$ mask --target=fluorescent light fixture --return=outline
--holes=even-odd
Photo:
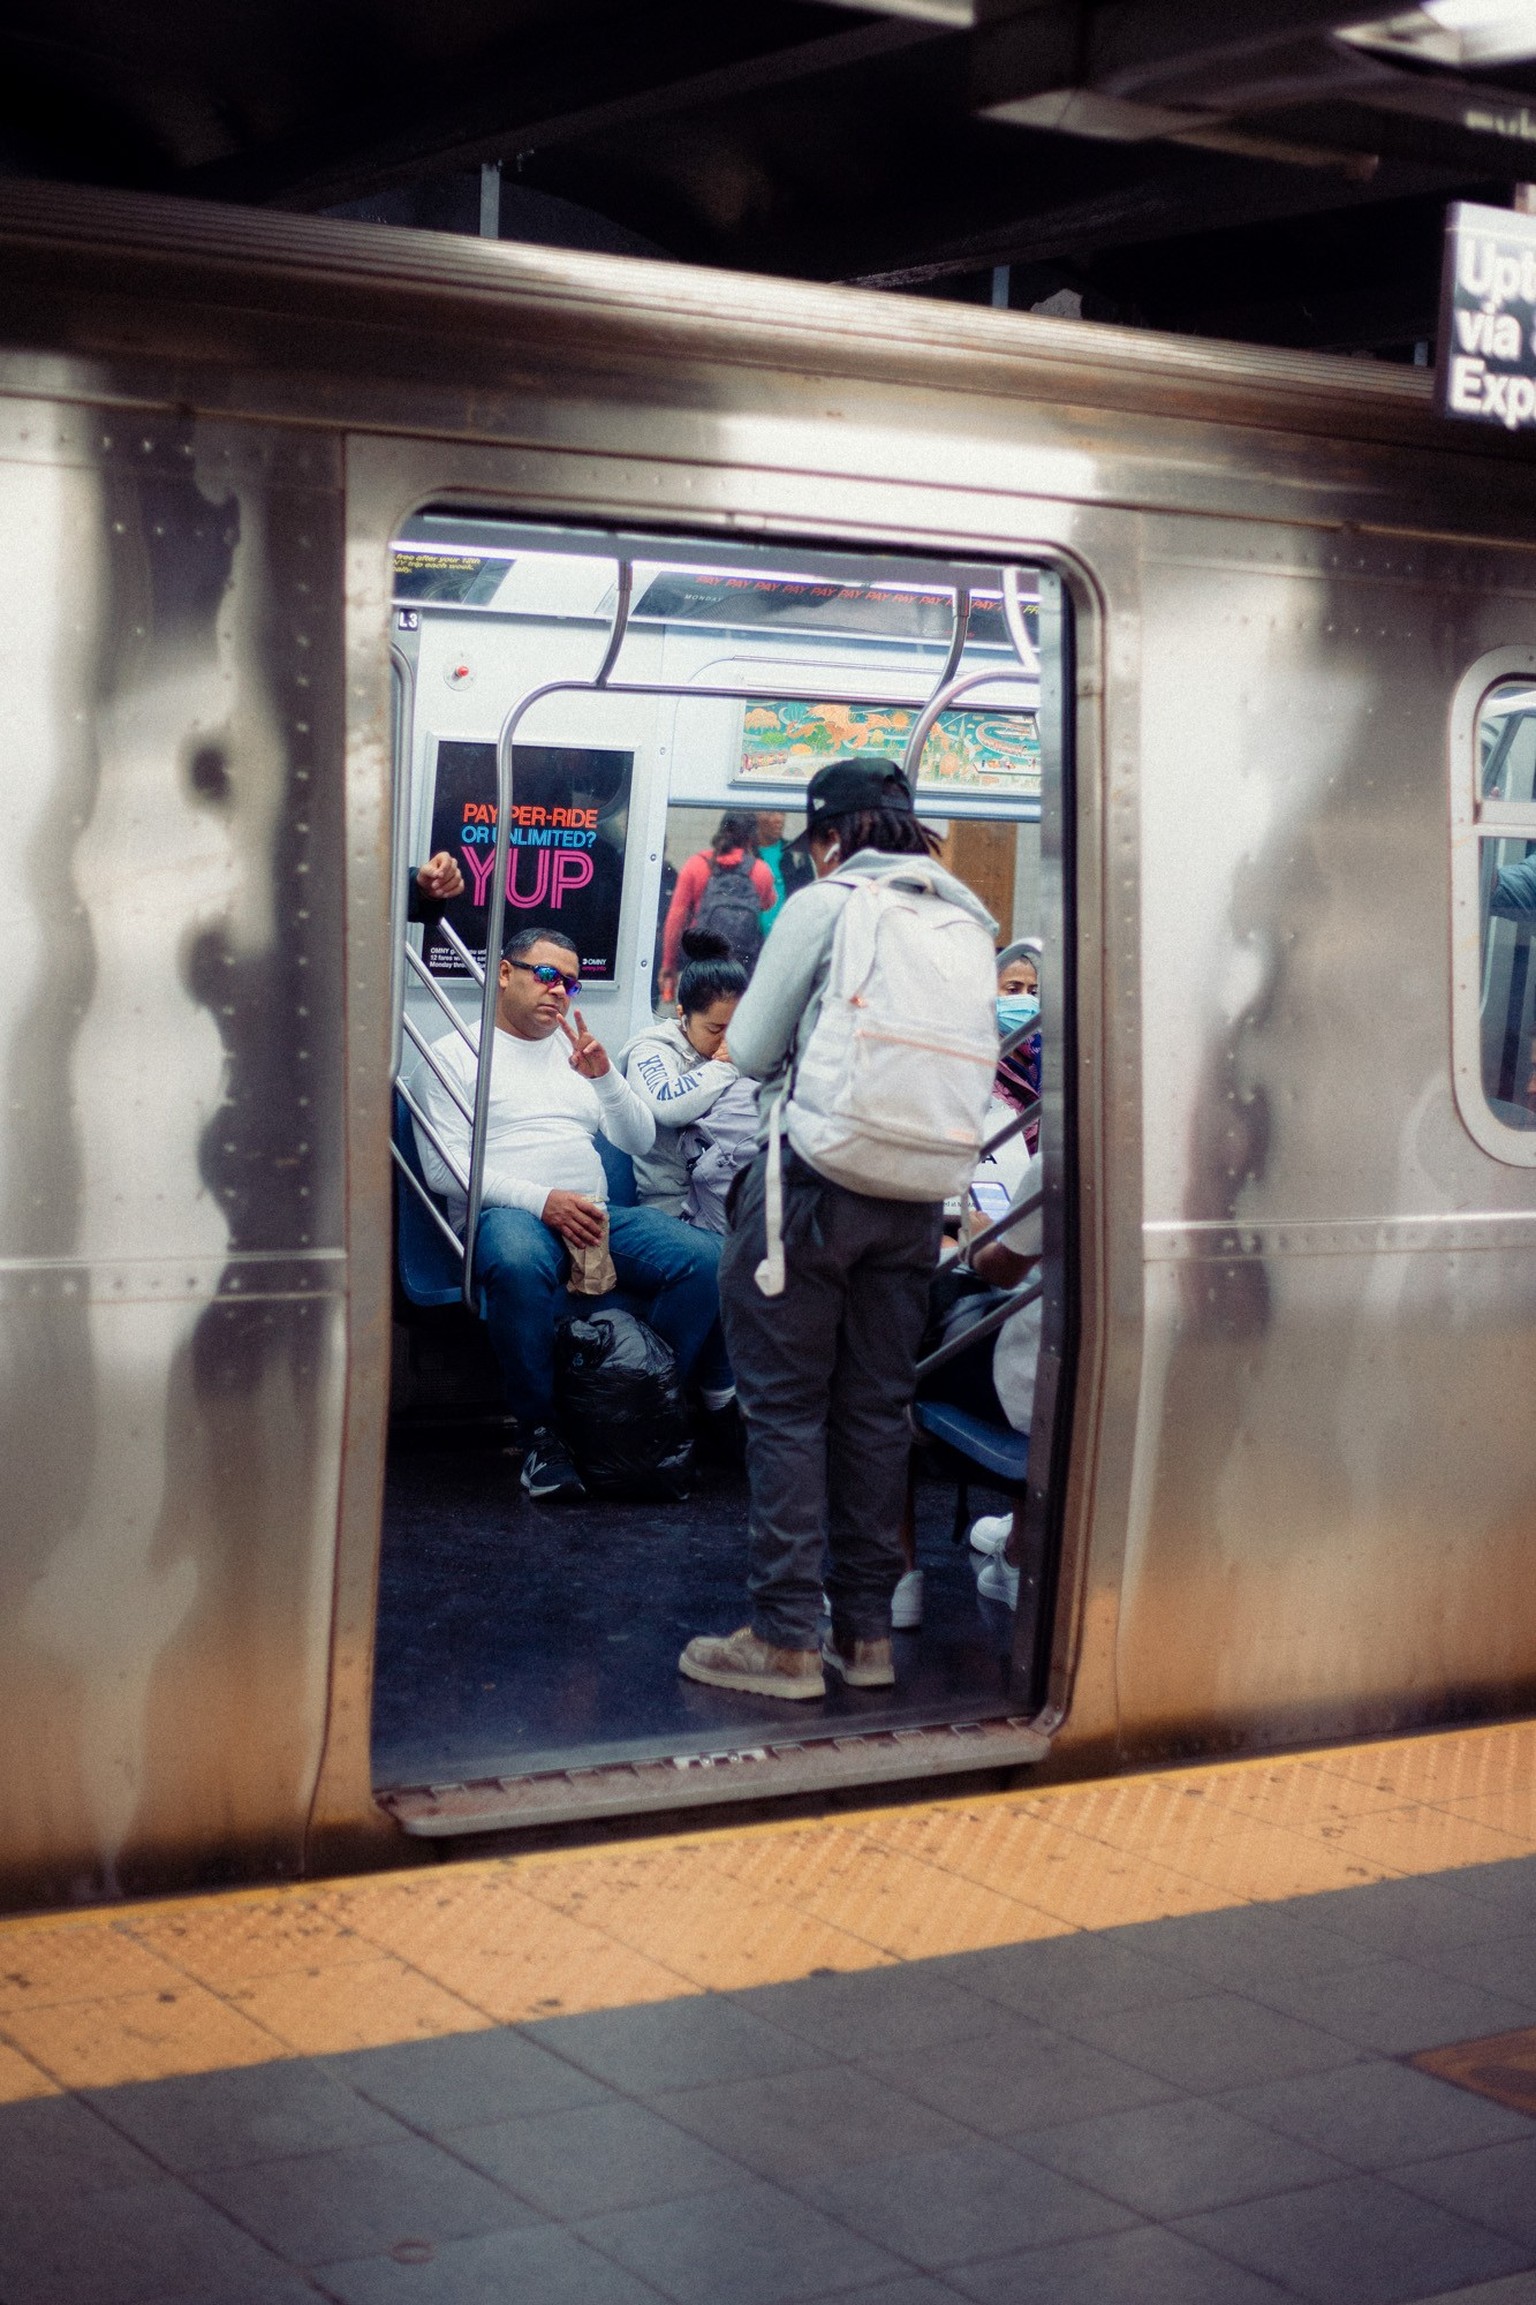
[[[1338,36],[1356,46],[1376,52],[1464,70],[1536,58],[1536,0],[1421,0],[1421,5],[1400,14],[1343,28]]]

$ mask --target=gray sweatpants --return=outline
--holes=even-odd
[[[906,1414],[915,1388],[914,1368],[941,1237],[942,1207],[879,1199],[852,1192],[818,1174],[785,1148],[783,1181],[786,1288],[777,1299],[762,1295],[753,1276],[765,1249],[764,1204],[766,1155],[760,1152],[741,1181],[719,1270],[722,1321],[744,1421],[751,1496],[749,1585],[754,1633],[776,1647],[816,1647],[825,1554],[831,1553],[825,1583],[837,1634],[864,1640],[889,1636],[891,1596],[903,1566],[900,1537],[911,1436]]]

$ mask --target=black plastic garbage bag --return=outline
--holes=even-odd
[[[694,1454],[687,1413],[674,1357],[668,1345],[638,1317],[621,1309],[568,1315],[557,1327],[555,1341],[557,1422],[590,1493],[599,1496],[666,1501],[681,1499],[691,1489]]]

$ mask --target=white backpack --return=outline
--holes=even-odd
[[[851,892],[837,919],[821,1010],[770,1118],[766,1207],[767,1254],[754,1277],[765,1295],[784,1290],[780,1127],[796,1152],[821,1173],[856,1192],[902,1201],[937,1202],[963,1190],[975,1170],[997,1066],[996,967],[992,940],[973,913],[937,894],[932,870],[916,858],[896,876],[840,881]]]

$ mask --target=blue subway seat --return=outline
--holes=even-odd
[[[462,1302],[462,1269],[418,1198],[395,1170],[397,1262],[402,1289],[409,1302],[421,1307],[442,1307]],[[393,1142],[419,1183],[426,1186],[413,1124],[403,1096],[397,1088],[393,1094]]]
[[[958,1544],[964,1535],[969,1513],[969,1487],[973,1478],[1016,1498],[1024,1495],[1029,1457],[1029,1435],[983,1419],[948,1403],[918,1400],[913,1406],[913,1419],[918,1432],[939,1445],[941,1464],[956,1479],[956,1511],[952,1535]]]
[[[396,1176],[397,1258],[401,1287],[410,1303],[428,1309],[462,1302],[462,1269],[420,1202],[397,1171]],[[636,1183],[632,1159],[600,1135],[595,1139],[606,1177],[610,1207],[637,1206]],[[427,1185],[408,1107],[397,1088],[393,1095],[393,1139],[419,1183]],[[612,1304],[639,1311],[641,1307],[618,1291],[603,1299],[571,1300],[589,1306]],[[433,1196],[438,1206],[447,1212],[439,1196]]]

